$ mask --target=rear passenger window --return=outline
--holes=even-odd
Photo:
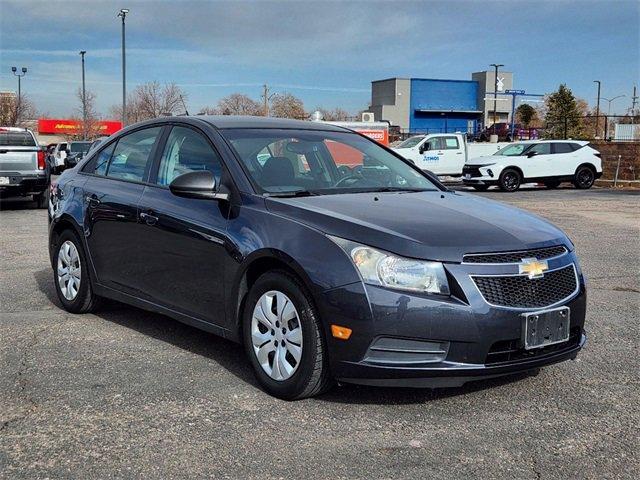
[[[444,138],[445,144],[445,149],[459,149],[459,145],[458,140],[456,137],[446,137]]]
[[[107,177],[139,182],[143,181],[150,163],[151,152],[162,127],[155,127],[138,131],[124,136],[119,139],[111,157],[106,174]]]
[[[222,163],[219,156],[203,135],[189,128],[181,127],[174,127],[169,136],[161,159],[156,184],[167,186],[177,177],[193,171],[210,171],[214,176],[219,185],[222,169]]]
[[[553,153],[555,154],[572,153],[574,150],[571,145],[572,144],[566,143],[554,143],[553,146]]]

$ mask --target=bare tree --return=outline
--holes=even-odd
[[[353,117],[345,110],[338,107],[332,110],[329,110],[321,107],[317,107],[316,110],[320,111],[324,120],[329,121],[346,121]]]
[[[83,98],[82,89],[80,86],[76,92],[76,96],[81,105],[76,110],[77,115],[73,118],[80,123],[81,127],[80,131],[73,136],[85,139],[91,139],[101,135],[100,126],[100,119],[95,107],[96,94],[90,90],[86,90]],[[84,118],[84,109],[86,109],[86,121]]]
[[[133,123],[166,115],[171,115],[184,112],[183,102],[187,94],[174,83],[162,85],[158,82],[154,81],[142,85],[138,85],[127,97],[127,122]],[[113,105],[108,113],[116,118],[121,117],[122,108],[118,105]]]
[[[304,108],[302,100],[288,93],[276,95],[273,99],[270,111],[271,116],[282,118],[301,119],[306,119],[308,116]]]
[[[35,107],[29,98],[25,95],[21,95],[20,103],[15,94],[9,93],[2,93],[0,96],[0,126],[23,126],[28,120],[32,120],[38,115]]]
[[[209,107],[204,107],[200,112],[200,114],[234,115],[249,115],[258,116],[262,115],[262,108],[260,104],[246,95],[238,93],[234,93],[219,100],[215,108]]]

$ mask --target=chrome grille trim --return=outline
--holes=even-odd
[[[474,265],[515,265],[521,263],[523,258],[535,258],[539,260],[553,260],[562,257],[570,252],[563,244],[550,247],[544,247],[535,249],[485,253],[464,254],[462,263]],[[504,257],[510,261],[478,261],[474,259],[487,259],[492,257],[496,258]],[[555,251],[562,252],[548,257],[544,255],[545,251]],[[513,255],[521,259],[517,261],[512,260]]]

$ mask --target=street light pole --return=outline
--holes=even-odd
[[[608,102],[608,111],[607,116],[610,116],[611,112],[611,103],[615,100],[619,98],[626,97],[626,95],[622,94],[623,95],[619,95],[610,99],[603,97],[600,98]]]
[[[491,64],[490,66],[495,67],[494,84],[494,100],[493,123],[493,135],[497,134],[496,133],[497,111],[497,98],[498,72],[498,68],[504,66],[503,64]]]
[[[21,70],[22,73],[18,73],[17,67],[13,66],[12,71],[13,74],[18,77],[18,92],[16,104],[16,112],[15,123],[17,124],[19,121],[20,110],[21,104],[21,78],[26,75],[27,71],[27,67],[22,67]]]
[[[593,82],[598,84],[597,93],[596,117],[595,135],[597,138],[598,134],[599,121],[600,103],[601,81],[597,80],[593,81]]]
[[[117,15],[117,17],[121,17],[122,21],[122,39],[121,43],[122,47],[122,120],[123,128],[126,124],[126,65],[125,42],[125,16],[129,13],[129,9],[121,9]]]
[[[85,57],[86,51],[80,51],[82,66],[82,98],[83,120],[83,140],[87,140],[87,111],[86,100],[85,77]]]

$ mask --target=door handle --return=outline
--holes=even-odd
[[[148,213],[144,212],[140,213],[140,219],[144,221],[147,225],[153,225],[158,221],[158,217],[155,216]]]
[[[99,199],[94,195],[90,196],[88,194],[85,198],[86,202],[87,202],[89,207],[91,208],[95,208],[96,207],[101,203]]]

